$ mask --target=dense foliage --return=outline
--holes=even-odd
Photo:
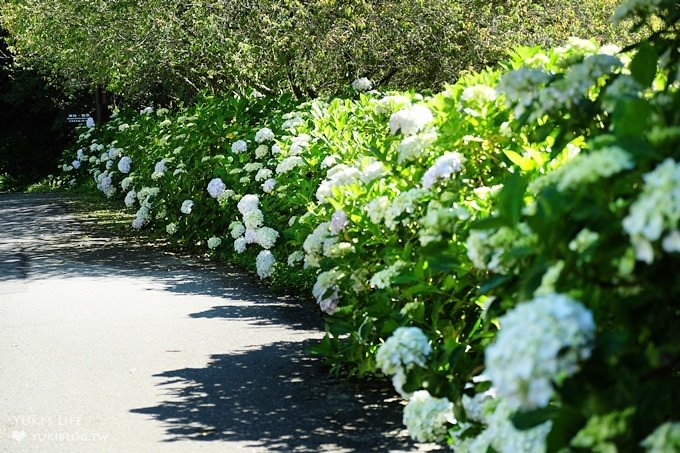
[[[156,228],[173,240],[198,245],[219,258],[235,260],[254,269],[262,279],[296,284],[311,291],[325,315],[327,336],[315,348],[337,371],[386,374],[407,402],[403,419],[413,437],[421,441],[449,441],[457,451],[677,451],[680,447],[680,284],[677,279],[680,245],[680,9],[674,0],[633,1],[618,9],[617,18],[630,17],[637,31],[648,28],[647,37],[625,49],[575,39],[548,52],[537,47],[517,48],[504,70],[468,74],[436,95],[370,91],[370,80],[354,80],[355,96],[300,103],[253,94],[230,97],[205,96],[190,108],[121,112],[111,121],[81,132],[78,147],[67,151],[62,169],[65,183],[92,183],[108,197],[119,197],[135,215],[132,228]]]
[[[611,39],[615,31],[607,21],[617,0],[535,0],[531,1],[443,0],[322,0],[196,1],[164,0],[3,0],[0,15],[11,33],[14,49],[23,64],[43,72],[54,83],[67,88],[85,84],[119,94],[118,103],[154,102],[166,105],[173,100],[189,101],[206,88],[219,95],[254,88],[269,95],[288,91],[302,97],[340,93],[356,77],[369,77],[380,88],[440,89],[444,83],[455,81],[464,70],[480,70],[504,57],[507,49],[517,44],[553,46],[570,36],[593,36],[604,42]]]

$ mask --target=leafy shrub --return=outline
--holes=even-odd
[[[678,447],[678,284],[673,272],[678,268],[680,204],[678,9],[675,2],[630,2],[619,11],[641,26],[655,14],[652,36],[625,50],[576,39],[554,50],[518,48],[504,70],[469,74],[437,95],[371,92],[301,104],[258,97],[209,98],[176,113],[147,109],[139,115],[124,114],[81,135],[80,150],[66,152],[68,172],[84,180],[93,177],[106,195],[124,197],[138,211],[133,226],[161,228],[177,240],[201,245],[216,256],[246,264],[263,278],[296,283],[312,292],[325,315],[326,337],[315,347],[337,371],[362,374],[384,372],[409,401],[403,418],[415,439],[450,441],[458,451],[554,451],[562,448],[672,451]]]

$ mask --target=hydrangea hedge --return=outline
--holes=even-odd
[[[450,442],[456,451],[634,450],[671,451],[680,447],[680,359],[678,255],[680,251],[680,80],[678,20],[680,13],[675,1],[631,1],[617,13],[656,30],[648,38],[625,50],[576,39],[557,49],[519,48],[503,69],[467,75],[439,94],[358,92],[354,99],[316,100],[304,103],[253,96],[229,98],[207,97],[193,106],[174,111],[145,109],[138,114],[123,113],[80,134],[78,148],[65,152],[64,175],[74,183],[94,182],[107,197],[120,198],[135,216],[131,227],[156,229],[175,241],[203,247],[216,258],[238,262],[255,270],[261,278],[311,291],[326,319],[326,337],[314,348],[340,373],[385,373],[405,400],[404,421],[415,440]],[[370,81],[358,80],[353,88],[370,91]]]

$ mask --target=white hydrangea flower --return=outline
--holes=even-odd
[[[241,238],[237,238],[234,242],[234,247],[235,251],[239,254],[243,253],[246,249],[247,243],[246,239],[243,237],[239,237]]]
[[[295,251],[288,256],[287,262],[288,266],[293,267],[304,259],[304,253],[301,251]]]
[[[140,110],[140,115],[147,115],[153,113],[153,107],[149,106]]]
[[[374,160],[362,170],[360,177],[361,181],[365,184],[368,184],[374,180],[381,178],[387,174],[387,170],[382,162]]]
[[[378,349],[376,353],[376,365],[388,376],[392,376],[395,389],[403,396],[407,395],[403,390],[405,373],[416,365],[420,367],[425,367],[428,356],[431,354],[432,350],[427,337],[419,327],[399,327],[393,333]]]
[[[264,193],[271,193],[273,192],[276,185],[277,184],[275,179],[271,178],[263,182],[261,186]]]
[[[611,176],[634,167],[634,162],[631,155],[617,146],[611,146],[588,153],[580,153],[563,165],[532,182],[530,188],[534,193],[538,193],[544,186],[555,185],[560,192],[579,188],[583,186]]]
[[[109,149],[107,153],[109,158],[112,159],[114,159],[120,156],[122,150],[113,147]]]
[[[658,427],[639,444],[646,449],[644,450],[649,453],[663,453],[680,451],[680,422],[674,421],[671,421],[664,423]]]
[[[226,186],[224,182],[219,178],[213,178],[209,183],[207,187],[207,191],[212,198],[217,198],[226,190]]]
[[[133,181],[134,180],[130,177],[125,177],[121,182],[121,188],[124,190],[128,190],[130,187]]]
[[[213,236],[214,237],[209,238],[207,242],[207,245],[209,249],[213,250],[219,246],[222,242],[221,238]]]
[[[337,268],[334,268],[330,270],[319,274],[312,290],[313,295],[316,298],[321,310],[326,313],[331,315],[336,312],[338,303],[340,299],[339,294],[339,283],[344,277],[346,275]]]
[[[239,183],[243,185],[246,185],[250,183],[250,177],[248,176],[244,176],[239,179]]]
[[[258,162],[252,162],[244,165],[244,170],[249,173],[262,169],[263,165],[262,163]]]
[[[492,381],[500,396],[514,409],[532,409],[546,407],[554,393],[553,382],[566,379],[578,371],[580,362],[590,357],[595,328],[592,313],[576,301],[565,295],[553,294],[545,296],[541,296],[517,306],[499,319],[501,327],[494,343],[487,347],[485,354],[486,373]]]
[[[286,115],[282,117],[285,121],[281,124],[281,129],[294,132],[296,127],[304,124],[304,120],[299,115],[301,114],[298,112],[291,112],[287,115],[293,115],[286,118]]]
[[[237,205],[239,212],[243,215],[250,211],[257,210],[259,205],[259,199],[257,195],[253,194],[245,194],[240,200]]]
[[[414,188],[405,192],[401,192],[391,203],[390,207],[385,211],[384,218],[385,225],[391,230],[394,230],[397,224],[397,220],[403,213],[412,214],[414,213],[417,204],[427,193],[424,189]]]
[[[468,86],[464,89],[461,95],[461,101],[477,105],[489,103],[495,101],[498,95],[497,94],[496,89],[488,85],[477,84]]]
[[[411,101],[408,97],[400,95],[393,96],[387,96],[378,101],[375,102],[375,110],[377,114],[384,114],[391,113],[397,110],[402,108],[411,106]]]
[[[387,196],[379,196],[372,200],[365,206],[365,210],[367,213],[371,222],[375,224],[379,224],[383,221],[386,211],[390,207],[391,203]]]
[[[500,453],[546,453],[546,438],[552,428],[552,422],[549,421],[527,430],[517,430],[510,419],[515,410],[510,408],[506,402],[502,400],[487,399],[482,403],[482,407],[479,411],[487,428],[475,437],[459,440],[454,443],[455,453],[472,453],[485,452],[491,448]]]
[[[264,220],[264,216],[261,210],[257,208],[255,208],[243,214],[243,222],[247,230],[256,230],[262,225]]]
[[[168,235],[172,235],[176,233],[177,231],[177,227],[176,223],[173,222],[166,225],[166,232]]]
[[[143,187],[139,191],[137,195],[138,199],[142,205],[150,205],[150,199],[160,193],[160,189],[157,187]]]
[[[77,150],[76,155],[77,159],[82,161],[86,159],[86,157],[82,148]]]
[[[637,259],[651,264],[655,258],[652,243],[658,241],[664,233],[668,232],[662,242],[662,249],[668,253],[677,251],[679,238],[677,231],[680,218],[680,163],[676,163],[673,159],[669,158],[660,164],[652,171],[643,176],[644,184],[642,192],[630,208],[629,214],[623,219],[622,225],[625,232],[630,236],[632,245],[635,249]]]
[[[617,8],[614,14],[613,19],[614,22],[619,22],[634,15],[638,15],[640,17],[648,17],[657,11],[663,0],[628,0],[628,1],[621,3]]]
[[[114,162],[110,160],[106,162],[105,166],[106,170],[111,170],[113,167]],[[70,171],[74,168],[70,166],[68,167],[68,171]]]
[[[255,135],[255,142],[259,144],[266,142],[272,141],[275,139],[275,135],[273,131],[269,128],[265,127],[257,131]]]
[[[404,409],[403,416],[403,422],[406,427],[412,439],[421,442],[440,442],[445,439],[449,426],[456,423],[456,420],[453,413],[453,403],[446,398],[435,398],[426,390],[419,390],[412,395]]]
[[[521,117],[534,101],[536,96],[536,91],[551,79],[551,75],[542,69],[536,69],[524,67],[516,70],[507,72],[502,75],[496,89],[499,93],[504,95],[506,100],[506,105],[509,107],[516,103],[514,113],[516,118]]]
[[[330,236],[330,222],[323,222],[316,227],[313,232],[308,235],[303,243],[303,248],[305,252],[305,267],[319,267],[319,260],[322,253],[324,243]]]
[[[281,153],[281,147],[277,144],[273,144],[271,150],[273,155],[277,155]]]
[[[137,199],[137,194],[134,189],[131,189],[126,195],[124,200],[126,207],[130,207],[134,205],[136,203]]]
[[[346,214],[343,210],[336,210],[331,218],[330,230],[331,234],[336,235],[343,231],[345,227],[349,224],[349,221]]]
[[[409,107],[404,108],[393,114],[391,116],[389,121],[390,131],[393,135],[400,131],[405,136],[415,135],[434,119],[431,111],[425,106],[420,104]]]
[[[263,168],[259,170],[255,176],[255,181],[261,182],[271,177],[273,174],[272,170],[271,170],[267,168]]]
[[[417,159],[425,151],[436,141],[438,137],[437,133],[433,131],[429,131],[421,134],[405,137],[397,147],[398,155],[398,162],[401,163]]]
[[[256,256],[256,268],[258,276],[262,279],[270,277],[273,273],[276,260],[273,254],[268,250],[263,250]]]
[[[235,154],[243,153],[247,151],[247,143],[243,140],[239,140],[235,142],[234,142],[231,147],[231,151]]]
[[[337,240],[329,241],[324,242],[324,256],[334,258],[341,258],[349,255],[355,253],[355,247],[351,243],[347,242],[337,242]]]
[[[382,270],[375,273],[371,278],[369,283],[372,288],[384,289],[390,287],[394,278],[400,274],[402,269],[407,266],[404,261],[399,260],[390,266]]]
[[[180,211],[184,214],[190,214],[193,208],[194,204],[195,203],[191,200],[184,200],[181,206]]]
[[[358,78],[353,81],[351,85],[354,90],[359,91],[368,91],[372,89],[373,85],[371,81],[367,78],[365,77],[361,77],[363,78]]]
[[[256,232],[255,242],[263,248],[266,249],[271,249],[275,244],[280,234],[275,230],[271,228],[267,227],[261,227]]]
[[[242,222],[237,221],[233,221],[229,226],[230,233],[232,237],[232,238],[236,239],[242,236],[244,233],[246,229]]]
[[[309,142],[312,138],[306,134],[302,134],[297,136],[292,139],[292,142],[288,153],[292,156],[297,156],[303,153],[305,148],[309,146]]]
[[[425,189],[429,189],[439,179],[450,178],[454,173],[458,173],[462,169],[465,159],[463,155],[457,152],[448,152],[438,158],[435,162],[433,166],[428,169],[422,179],[422,184]]]
[[[335,155],[329,155],[324,158],[320,164],[320,168],[323,169],[330,168],[336,165],[339,158],[339,156]]]
[[[269,148],[266,144],[262,144],[257,147],[255,151],[255,155],[256,159],[262,159],[268,156],[269,152]]]
[[[305,165],[303,158],[299,156],[291,156],[286,158],[279,163],[276,168],[276,173],[279,174],[287,173],[297,167]]]
[[[327,198],[331,196],[333,188],[337,188],[353,184],[360,180],[361,176],[361,172],[356,168],[348,166],[343,164],[339,164],[329,170],[327,174],[327,178],[320,184],[316,192],[316,198],[321,203],[325,203]]]
[[[466,240],[467,256],[476,268],[490,271],[501,274],[505,274],[509,272],[516,260],[515,258],[507,256],[507,252],[514,246],[531,246],[535,243],[536,237],[526,223],[520,223],[516,229],[506,227],[502,227],[495,231],[491,230],[472,230]]]

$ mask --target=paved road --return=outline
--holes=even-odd
[[[319,318],[311,304],[273,296],[250,277],[231,269],[184,259],[108,236],[100,229],[88,227],[67,208],[68,199],[45,195],[0,195],[0,452],[83,452],[304,451],[414,451],[402,428],[399,402],[385,388],[330,379],[317,360],[304,353],[304,348],[320,337]]]

